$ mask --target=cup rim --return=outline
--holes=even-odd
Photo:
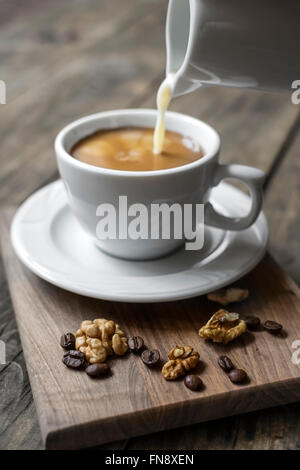
[[[116,117],[122,115],[156,115],[158,110],[152,109],[139,108],[133,109],[128,109],[120,109],[101,112],[96,113],[82,117],[72,122],[63,128],[57,135],[55,139],[54,147],[58,158],[62,159],[67,163],[86,172],[110,176],[120,176],[130,178],[134,177],[136,178],[158,176],[165,176],[191,170],[196,167],[204,165],[218,153],[220,148],[220,137],[217,131],[211,126],[203,121],[185,114],[172,111],[166,111],[166,121],[169,117],[185,120],[192,124],[200,127],[213,135],[214,141],[212,145],[212,149],[200,158],[190,163],[180,166],[166,169],[143,171],[132,171],[104,168],[89,164],[76,159],[65,149],[65,141],[70,132],[86,123],[102,118]],[[167,124],[165,129],[168,129]]]

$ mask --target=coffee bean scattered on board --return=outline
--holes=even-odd
[[[279,334],[282,330],[282,325],[274,321],[269,320],[265,322],[264,322],[263,326],[269,333],[274,334]]]
[[[260,326],[260,322],[261,323],[259,318],[255,316],[248,316],[244,318],[244,320],[246,324],[248,329],[251,330],[255,330]]]
[[[110,369],[107,363],[94,363],[94,364],[87,365],[89,366],[85,369],[86,374],[93,378],[97,378],[102,376],[107,375]]]
[[[158,350],[144,350],[141,355],[141,358],[144,363],[148,366],[151,367],[157,365],[160,360],[160,354]]]
[[[128,346],[130,351],[134,353],[138,353],[141,352],[144,346],[144,339],[139,336],[133,336],[128,338]]]
[[[232,382],[236,384],[242,383],[246,381],[247,377],[247,373],[244,370],[240,369],[232,369],[229,373],[229,377],[231,381]]]
[[[199,376],[198,375],[190,374],[191,375],[187,375],[184,380],[184,385],[185,383],[186,387],[193,391],[198,391],[203,388],[203,383]]]
[[[218,363],[221,368],[227,373],[229,373],[233,368],[234,370],[234,366],[230,358],[226,356],[220,356],[218,360]]]
[[[80,369],[84,367],[86,363],[85,357],[83,353],[77,350],[71,350],[64,353],[62,361],[67,367],[75,369]]]
[[[61,347],[67,350],[75,350],[75,336],[71,333],[65,333],[67,334],[63,334],[60,339],[60,343]]]

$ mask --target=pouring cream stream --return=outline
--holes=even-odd
[[[153,142],[153,153],[157,155],[162,153],[165,134],[165,113],[170,103],[172,96],[172,83],[174,79],[174,74],[169,74],[160,85],[157,95],[157,103],[158,115],[155,128]]]

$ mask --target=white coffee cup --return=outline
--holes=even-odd
[[[71,209],[81,225],[99,247],[109,254],[126,259],[149,259],[164,256],[180,247],[186,240],[173,238],[167,239],[110,239],[100,240],[96,235],[96,228],[99,221],[96,211],[99,204],[111,204],[115,207],[118,216],[119,196],[127,196],[128,204],[145,204],[148,208],[151,203],[183,204],[198,204],[205,203],[205,224],[227,230],[243,230],[250,226],[256,219],[262,207],[262,185],[265,173],[252,167],[233,164],[220,166],[219,161],[220,139],[218,133],[210,126],[199,120],[183,114],[172,112],[166,112],[166,128],[191,138],[199,142],[205,155],[197,160],[184,166],[154,171],[125,171],[103,168],[84,163],[71,156],[70,152],[74,144],[83,138],[99,130],[123,127],[154,127],[157,115],[156,110],[140,109],[125,109],[103,112],[84,117],[70,124],[61,130],[55,141],[55,147],[59,171],[66,188]],[[210,190],[225,178],[237,178],[248,185],[251,196],[251,208],[246,216],[234,218],[227,217],[217,212],[209,202]]]

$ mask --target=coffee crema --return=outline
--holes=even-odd
[[[169,131],[165,133],[162,152],[158,154],[154,154],[153,149],[153,128],[127,127],[121,127],[121,128],[101,130],[79,141],[71,150],[71,155],[75,158],[81,161],[98,167],[126,171],[150,171],[167,169],[182,166],[197,160],[203,156],[202,150],[198,142],[189,137],[183,136],[175,132]]]

